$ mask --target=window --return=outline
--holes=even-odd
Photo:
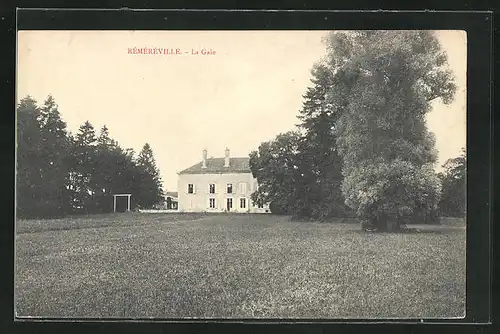
[[[194,185],[192,184],[188,184],[188,192],[189,194],[193,194],[194,192]]]
[[[244,183],[240,183],[239,186],[239,190],[240,194],[246,194],[247,188],[247,184],[243,182]]]
[[[209,201],[209,206],[211,209],[215,208],[215,198],[210,198]]]
[[[257,205],[259,209],[262,209],[264,207],[263,202],[264,201],[259,200],[258,202],[257,200]]]
[[[232,191],[233,189],[232,184],[227,184],[227,193],[230,194],[234,191]]]
[[[245,198],[241,198],[240,201],[240,208],[246,208],[246,200]]]
[[[227,211],[230,211],[232,208],[232,198],[228,198],[227,201]]]
[[[209,187],[209,193],[211,194],[215,194],[215,184],[210,184]]]

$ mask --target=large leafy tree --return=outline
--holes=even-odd
[[[161,179],[159,170],[157,166],[151,146],[147,142],[143,147],[139,154],[136,162],[139,169],[140,177],[139,192],[137,195],[137,204],[143,207],[149,208],[163,200],[163,192]]]
[[[361,31],[332,33],[328,40],[328,65],[334,74],[334,79],[327,99],[340,115],[335,129],[339,152],[343,160],[343,179],[342,190],[347,203],[363,221],[375,226],[379,230],[397,229],[420,211],[427,214],[436,210],[440,193],[440,183],[432,169],[437,155],[434,146],[434,136],[426,130],[425,115],[431,110],[431,101],[440,97],[445,104],[452,101],[455,90],[452,74],[447,67],[447,59],[436,38],[431,31]]]
[[[298,196],[299,189],[301,184],[305,183],[304,176],[299,169],[300,163],[298,157],[301,135],[296,131],[291,131],[283,134],[280,134],[273,140],[261,144],[257,150],[250,153],[250,168],[254,177],[258,180],[259,187],[251,196],[254,203],[258,202],[269,203],[273,212],[294,214],[301,210],[304,205],[294,200],[303,196]]]
[[[461,153],[458,157],[447,160],[443,166],[442,166],[445,170],[438,175],[442,183],[442,191],[443,189],[440,205],[441,214],[456,217],[464,217],[466,210],[466,152],[463,148]]]

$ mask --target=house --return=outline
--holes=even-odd
[[[268,213],[270,208],[262,203],[253,203],[250,196],[258,187],[257,181],[253,176],[250,169],[248,157],[230,157],[230,151],[226,148],[224,158],[207,158],[207,150],[203,150],[202,155],[202,160],[198,163],[178,173],[178,207],[180,212],[227,212],[250,213]]]
[[[165,206],[167,210],[177,210],[178,208],[178,192],[168,192],[168,190],[165,194]]]

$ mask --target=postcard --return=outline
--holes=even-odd
[[[17,318],[74,319],[458,319],[465,316],[466,288],[466,97],[467,37],[463,30],[333,30],[165,30],[161,31],[129,30],[19,30],[17,37],[15,312]]]

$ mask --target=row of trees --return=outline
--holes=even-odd
[[[431,101],[440,98],[446,105],[452,101],[456,87],[447,63],[447,57],[431,31],[360,31],[331,33],[327,39],[328,52],[325,60],[315,65],[312,71],[312,83],[304,96],[304,103],[299,115],[300,123],[297,129],[277,136],[274,140],[263,143],[250,156],[251,169],[260,186],[252,199],[271,203],[272,210],[290,213],[300,218],[324,219],[348,215],[357,216],[365,226],[380,230],[397,229],[405,223],[413,221],[436,221],[440,204],[445,213],[463,214],[464,193],[441,196],[441,185],[447,191],[461,191],[462,183],[453,181],[448,169],[439,176],[434,171],[437,155],[434,135],[427,130],[425,116],[431,109]],[[449,205],[450,197],[458,203]],[[465,163],[465,153],[462,158]]]
[[[85,122],[74,135],[68,131],[66,123],[62,119],[56,103],[52,96],[48,96],[43,105],[39,107],[33,98],[27,96],[20,101],[17,110],[17,148],[16,203],[18,217],[53,217],[78,212],[88,213],[109,212],[113,210],[113,193],[132,193],[132,206],[149,207],[160,201],[163,194],[160,176],[150,145],[145,144],[136,158],[132,149],[124,149],[110,137],[108,128],[104,125],[98,135],[90,122]]]
[[[466,155],[466,150],[464,148],[458,157],[449,159],[446,162],[443,166],[444,170],[437,175],[441,181],[442,187],[442,193],[441,200],[439,205],[441,214],[445,216],[458,217],[464,217],[466,212],[466,166],[467,162]]]

